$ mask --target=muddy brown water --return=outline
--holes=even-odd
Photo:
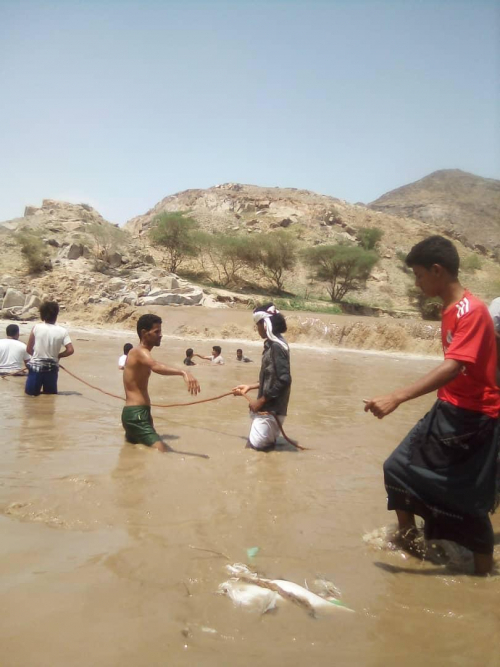
[[[154,411],[157,429],[178,452],[166,455],[125,444],[120,421],[121,403],[84,386],[61,371],[59,396],[24,397],[22,379],[1,380],[2,466],[0,477],[0,588],[3,612],[0,627],[0,662],[1,666],[140,666],[361,665],[499,665],[500,584],[497,576],[484,580],[377,547],[378,541],[363,541],[364,536],[394,523],[386,509],[381,467],[384,459],[434,400],[427,396],[405,405],[381,422],[364,413],[362,399],[381,393],[420,375],[437,363],[432,359],[297,347],[292,350],[293,389],[286,430],[311,450],[303,452],[281,451],[263,455],[244,448],[249,422],[245,399],[232,397],[194,407]],[[244,562],[268,577],[283,578],[303,584],[323,575],[339,589],[343,601],[357,612],[313,619],[302,608],[288,603],[262,617],[234,606],[230,599],[216,594],[219,584],[228,578],[223,568],[227,563]],[[119,332],[103,333],[72,331],[77,353],[64,363],[74,372],[111,392],[122,393],[121,375],[116,366],[122,345],[132,337]],[[194,370],[202,386],[202,398],[219,394],[240,383],[256,381],[261,345],[223,341],[224,367],[198,366]],[[189,400],[181,379],[153,376],[150,390],[155,403]],[[180,364],[188,345],[208,354],[210,343],[165,338],[155,356],[166,362]],[[256,364],[237,364],[233,356],[240,345]],[[259,546],[257,556],[248,560],[247,549]],[[499,517],[493,517],[497,535],[500,529]]]

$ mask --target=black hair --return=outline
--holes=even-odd
[[[133,349],[133,345],[129,343],[128,343],[124,345],[123,349],[123,353],[126,355]]]
[[[186,357],[190,358],[193,354],[194,351],[193,348],[189,348],[187,349],[186,350]]]
[[[239,352],[243,353],[243,350],[240,348],[239,348],[235,351],[238,353]]]
[[[442,266],[454,279],[458,276],[460,260],[456,247],[450,240],[438,235],[434,235],[426,238],[412,247],[405,260],[406,265],[410,267],[417,266],[421,266],[428,270],[435,264]]]
[[[221,354],[221,347],[219,346],[214,346],[211,348],[219,354]]]
[[[144,330],[147,332],[151,330],[155,324],[162,324],[162,319],[158,316],[154,314],[144,314],[138,319],[137,324],[137,333],[140,339],[141,337],[141,331]]]
[[[52,324],[56,322],[59,311],[59,304],[55,301],[44,301],[41,305],[39,309],[41,319],[45,322]]]
[[[19,326],[15,324],[9,324],[6,328],[6,335],[9,337],[14,337],[18,335],[19,333]]]
[[[274,335],[275,334],[281,334],[287,332],[287,326],[285,318],[281,313],[277,312],[270,317],[271,322]],[[270,302],[257,307],[256,307],[253,312],[267,312],[270,307],[274,306],[274,304]]]

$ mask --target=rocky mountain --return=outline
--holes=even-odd
[[[396,189],[385,194],[368,206],[372,210],[393,215],[417,219],[432,225],[451,237],[462,241],[465,245],[483,252],[493,249],[500,249],[500,181],[481,177],[459,170],[439,170],[415,182]]]

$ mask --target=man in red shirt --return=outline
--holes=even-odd
[[[424,534],[426,539],[445,539],[454,541],[473,551],[476,574],[488,574],[493,566],[493,531],[489,514],[494,509],[496,465],[498,452],[496,426],[500,408],[500,389],[496,386],[495,373],[497,361],[494,328],[486,306],[463,287],[458,280],[459,258],[456,248],[450,241],[440,236],[431,236],[414,246],[406,258],[406,264],[412,268],[416,278],[416,285],[429,297],[440,297],[443,302],[442,324],[443,362],[415,383],[383,396],[366,400],[365,409],[381,419],[392,412],[402,403],[438,389],[438,399],[429,413],[420,420],[384,464],[384,479],[388,497],[388,510],[396,510],[399,526],[399,537],[402,544],[411,548],[418,533],[415,523],[415,513],[423,518],[425,523]]]

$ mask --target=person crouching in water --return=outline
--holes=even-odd
[[[253,318],[260,336],[265,340],[262,358],[259,382],[252,385],[239,385],[233,389],[234,395],[246,395],[249,390],[259,389],[257,399],[249,401],[249,406],[251,413],[252,423],[247,446],[260,451],[270,451],[275,447],[277,438],[280,432],[280,426],[285,418],[291,390],[290,358],[289,347],[282,335],[287,329],[286,320],[272,303],[257,307],[253,312]]]

